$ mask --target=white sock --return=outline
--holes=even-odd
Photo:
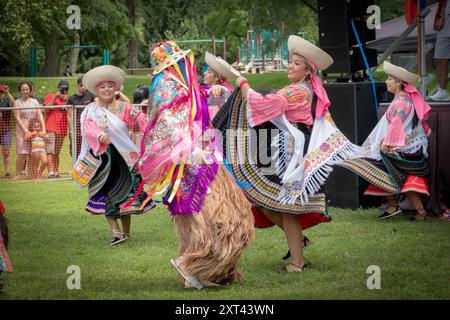
[[[443,93],[447,93],[447,90],[439,87],[438,92]]]

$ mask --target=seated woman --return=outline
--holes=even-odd
[[[429,172],[427,148],[428,144],[427,133],[429,129],[424,120],[428,117],[431,108],[423,99],[418,91],[411,84],[419,80],[419,76],[388,62],[384,62],[384,71],[388,76],[386,83],[388,91],[396,95],[383,116],[364,143],[362,153],[355,159],[344,161],[340,165],[354,172],[371,183],[364,195],[385,196],[388,201],[388,207],[378,219],[385,219],[390,218],[401,212],[396,200],[396,195],[404,194],[417,211],[412,220],[420,221],[428,217],[420,196],[429,196],[429,191],[426,178]]]
[[[140,214],[153,208],[154,204],[150,201],[144,201],[148,198],[146,192],[136,190],[142,180],[140,174],[136,171],[135,166],[139,156],[139,151],[128,136],[129,131],[137,123],[142,133],[145,129],[147,124],[147,116],[128,102],[116,100],[115,93],[124,81],[125,75],[122,69],[109,65],[104,65],[88,71],[83,78],[83,83],[86,88],[97,95],[97,101],[90,104],[86,107],[81,116],[82,145],[76,168],[82,167],[100,156],[101,163],[88,182],[89,201],[85,210],[95,215],[105,215],[114,235],[109,245],[115,245],[130,238],[131,214]],[[133,203],[125,209],[119,207],[130,199],[134,199]],[[118,218],[122,221],[123,231],[121,231],[117,222]],[[78,163],[83,163],[79,167]]]
[[[330,103],[320,80],[315,74],[318,70],[327,69],[333,62],[332,58],[324,51],[300,37],[291,35],[288,40],[289,57],[288,78],[292,83],[274,94],[262,95],[251,88],[245,78],[241,77],[236,80],[239,89],[215,117],[214,126],[221,131],[224,138],[224,153],[230,156],[227,160],[230,164],[237,179],[248,186],[242,190],[254,205],[255,222],[257,227],[279,226],[284,231],[293,261],[282,270],[289,272],[300,272],[304,269],[303,247],[308,241],[303,237],[302,230],[330,220],[325,204],[325,196],[321,189],[334,165],[358,150],[335,126],[328,111]],[[270,158],[266,155],[268,150],[272,150]],[[229,135],[230,131],[236,135]]]

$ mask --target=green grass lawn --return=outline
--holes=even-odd
[[[450,299],[450,282],[449,272],[450,260],[449,223],[432,219],[419,223],[410,222],[408,216],[399,216],[387,221],[377,221],[378,210],[347,210],[330,208],[334,222],[318,225],[305,233],[314,242],[304,255],[311,266],[303,273],[288,274],[277,271],[286,264],[281,260],[287,249],[286,241],[278,228],[257,230],[254,244],[245,251],[239,266],[245,274],[245,280],[237,284],[207,290],[186,289],[177,283],[175,271],[168,261],[177,255],[178,243],[169,213],[161,206],[144,215],[133,217],[132,240],[114,247],[106,245],[110,239],[109,227],[103,217],[93,217],[83,211],[88,193],[70,181],[18,182],[0,181],[0,197],[6,206],[10,229],[10,255],[15,271],[11,274],[0,274],[0,300],[5,299]],[[81,267],[81,290],[70,290],[65,286],[69,275],[65,272],[70,264]],[[369,275],[365,272],[370,265],[378,265],[381,269],[381,290],[369,290],[365,284]]]
[[[18,98],[19,94],[17,87],[21,80],[28,80],[34,83],[36,90],[36,97],[43,100],[47,94],[56,92],[58,82],[63,79],[69,82],[70,89],[69,90],[69,95],[75,94],[76,88],[76,82],[78,77],[0,77],[0,84],[5,84],[10,86],[12,95]],[[277,73],[257,74],[250,74],[246,76],[250,84],[255,88],[280,88],[289,83],[286,72],[275,72]],[[132,100],[133,92],[137,87],[139,85],[144,84],[150,87],[151,78],[146,76],[128,75],[125,80],[123,92]]]

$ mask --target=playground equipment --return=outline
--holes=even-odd
[[[287,36],[278,30],[257,32],[252,30],[248,30],[246,39],[241,39],[241,45],[238,49],[238,64],[246,66],[244,71],[252,72],[254,68],[256,72],[272,70],[283,70],[287,68],[288,55],[287,42]],[[302,31],[296,33],[302,37],[306,37],[306,32]]]
[[[222,56],[221,56],[225,61],[226,59],[226,39],[217,39],[213,37],[211,39],[207,39],[187,40],[174,40],[178,45],[189,44],[198,44],[211,43],[211,53],[215,55],[217,55],[217,44],[220,43],[222,44]]]

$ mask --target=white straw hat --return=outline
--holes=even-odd
[[[386,61],[385,61],[383,65],[384,72],[389,75],[391,75],[397,78],[410,84],[414,83],[420,79],[420,75],[412,73],[401,67],[395,65]]]
[[[334,63],[333,58],[328,54],[324,51],[315,45],[308,41],[298,36],[294,35],[290,35],[288,39],[288,49],[290,54],[295,53],[300,55],[304,57],[312,62],[317,66],[319,70],[324,70]]]
[[[234,80],[240,76],[240,73],[230,65],[224,60],[219,57],[217,57],[212,54],[208,52],[206,52],[205,57],[205,61],[207,65],[217,73],[222,76],[228,80]]]
[[[85,74],[82,81],[87,90],[95,94],[95,87],[100,83],[106,81],[111,81],[115,83],[118,91],[124,81],[125,77],[125,73],[122,69],[112,65],[103,65],[92,69]]]

